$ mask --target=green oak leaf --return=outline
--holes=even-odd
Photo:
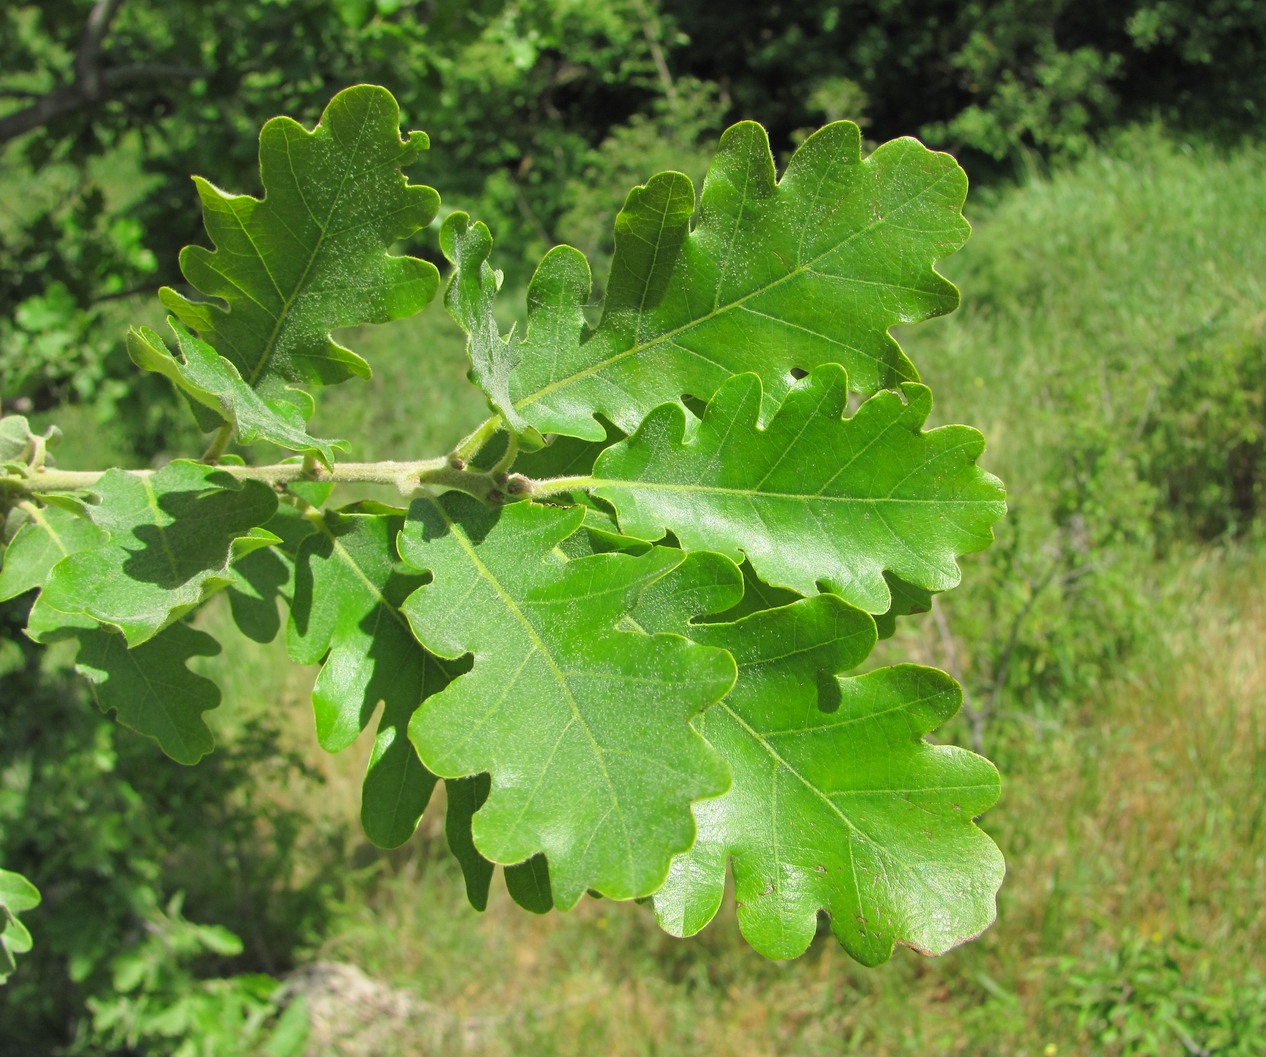
[[[210,680],[189,671],[185,664],[191,657],[217,655],[220,646],[210,636],[177,623],[130,650],[122,636],[105,630],[85,613],[61,613],[42,595],[33,631],[45,641],[74,637],[78,646],[75,666],[88,680],[97,703],[106,712],[114,711],[122,724],[157,741],[163,751],[179,762],[193,764],[212,749],[214,742],[201,714],[219,705],[220,691]],[[55,507],[33,512],[4,553],[4,567],[0,571],[0,601],[44,583],[51,569],[68,556],[101,548],[107,539],[107,531],[84,518]]]
[[[8,415],[0,418],[0,466],[20,467],[25,465],[34,453],[38,438],[32,433],[28,419],[21,415]]]
[[[461,666],[429,656],[415,640],[398,606],[423,580],[399,567],[395,541],[403,522],[402,515],[328,512],[301,545],[295,562],[294,594],[288,631],[288,649],[296,662],[323,664],[312,693],[318,739],[324,749],[335,753],[352,744],[370,722],[380,701],[384,704],[362,790],[362,824],[368,837],[382,847],[399,846],[413,834],[437,780],[421,763],[408,738],[408,721],[425,698],[444,687]]]
[[[713,610],[704,608],[690,611],[699,613],[698,619],[709,622],[729,623],[756,612],[782,607],[797,601],[803,596],[794,591],[764,583],[756,574],[749,561],[744,561],[740,569],[742,580],[741,597],[726,608]],[[694,555],[701,559],[710,552],[698,551]],[[728,583],[730,578],[727,572],[723,580]],[[687,619],[691,613],[686,613],[681,619]]]
[[[454,212],[445,218],[440,234],[441,247],[446,258],[456,267],[445,294],[445,304],[450,314],[467,332],[471,379],[484,391],[493,407],[515,432],[524,432],[526,424],[514,409],[509,389],[510,373],[518,361],[517,353],[510,342],[502,338],[492,310],[493,294],[501,288],[502,276],[487,262],[493,242],[489,229],[481,222],[471,224],[469,216],[462,212]]]
[[[401,555],[410,566],[434,578],[408,598],[402,608],[420,642],[441,657],[473,656],[472,670],[423,703],[410,726],[410,735],[428,767],[447,778],[490,773],[488,800],[473,817],[474,842],[483,857],[511,865],[545,853],[553,902],[568,909],[590,888],[616,898],[644,897],[662,884],[672,855],[690,846],[694,835],[689,805],[727,789],[727,771],[689,725],[690,717],[720,698],[733,682],[733,664],[725,651],[698,648],[678,635],[645,636],[616,628],[641,591],[683,560],[683,553],[658,547],[642,555],[600,554],[569,561],[558,545],[579,528],[585,511],[521,503],[493,512],[464,495],[414,500],[400,541]]]
[[[233,566],[234,581],[226,590],[235,624],[248,638],[261,643],[271,642],[281,628],[277,602],[282,601],[288,607],[293,596],[294,560],[303,541],[318,529],[313,520],[297,507],[280,503],[276,513],[262,528],[280,537],[277,545],[252,552]],[[329,484],[322,487],[328,494]],[[322,494],[321,503],[328,496]]]
[[[631,192],[616,221],[614,253],[601,320],[591,329],[584,316],[592,282],[587,260],[572,247],[555,247],[542,260],[529,286],[527,331],[500,358],[515,365],[508,380],[513,413],[540,432],[602,439],[598,414],[630,433],[653,407],[689,394],[706,401],[733,374],[756,371],[765,385],[765,410],[771,414],[793,382],[793,372],[835,361],[846,366],[854,390],[869,393],[918,376],[887,330],[950,311],[958,304],[957,290],[934,270],[935,262],[959,249],[970,231],[961,211],[968,182],[952,157],[930,151],[913,139],[894,140],[862,159],[858,126],[840,121],[813,134],[798,149],[778,182],[767,136],[759,125],[744,121],[725,132],[704,183],[698,214],[691,180],[679,173],[661,173]],[[490,303],[497,286],[479,258],[481,296]],[[456,284],[475,285],[460,259]]]
[[[462,870],[469,902],[476,910],[485,911],[495,865],[479,853],[474,844],[472,832],[473,817],[486,800],[490,786],[489,776],[485,774],[449,779],[445,784],[447,803],[445,832],[448,845]]]
[[[884,614],[893,602],[886,571],[915,587],[938,591],[955,586],[961,577],[956,557],[985,548],[992,540],[991,526],[1005,513],[1004,494],[999,480],[974,465],[985,444],[977,431],[962,425],[922,431],[931,406],[930,390],[914,383],[870,397],[851,418],[842,418],[849,392],[842,368],[824,364],[792,389],[767,427],[760,429],[761,381],[754,375],[737,376],[719,389],[690,439],[684,439],[688,419],[680,404],[663,405],[651,413],[633,436],[605,451],[595,463],[594,494],[615,506],[622,533],[654,541],[669,528],[687,550],[717,550],[736,557],[744,553],[763,582],[809,595],[819,586],[872,613]]]
[[[89,509],[94,524],[110,534],[107,543],[74,553],[54,566],[32,611],[28,631],[38,641],[61,625],[61,614],[79,614],[123,632],[129,646],[139,646],[233,580],[232,564],[253,551],[279,541],[276,535],[257,527],[268,521],[278,506],[275,492],[260,481],[241,481],[212,466],[177,459],[149,476],[110,469],[92,488],[102,501]]]
[[[347,450],[347,441],[315,438],[306,433],[305,423],[312,413],[312,399],[298,390],[285,390],[266,398],[246,384],[234,365],[205,342],[191,335],[174,319],[168,320],[176,336],[180,357],[171,351],[158,333],[149,328],[134,329],[127,334],[127,346],[130,357],[137,366],[164,375],[192,400],[214,412],[220,419],[232,425],[238,440],[247,443],[264,440],[291,451],[311,455],[329,468],[334,458],[334,450]]]
[[[77,645],[75,669],[88,680],[96,705],[107,714],[113,711],[121,724],[156,741],[166,754],[179,763],[193,765],[214,748],[213,738],[202,714],[219,706],[221,694],[214,682],[189,670],[187,663],[191,658],[219,655],[220,645],[212,636],[182,623],[173,623],[138,645],[130,647],[122,634],[109,630],[84,613],[57,610],[46,601],[47,592],[39,598],[40,617],[33,610],[31,622],[39,630],[38,641],[46,643],[73,639]]]
[[[472,906],[481,911],[486,909],[495,865],[481,854],[474,844],[472,830],[474,816],[487,800],[491,784],[489,775],[484,773],[463,778],[448,779],[445,784],[447,796],[446,836],[450,849],[462,868],[468,898]],[[548,871],[543,855],[538,854],[524,862],[503,867],[507,891],[519,905],[535,913],[544,913],[553,908]]]
[[[18,919],[18,915],[38,906],[41,900],[40,894],[33,884],[20,874],[0,868],[0,985],[16,970],[15,955],[28,953],[32,947],[32,941],[29,931]]]
[[[438,291],[438,269],[419,258],[388,256],[385,249],[432,222],[440,199],[431,187],[408,184],[401,170],[414,162],[429,143],[422,132],[400,138],[398,105],[385,89],[361,84],[335,95],[312,132],[285,116],[266,122],[260,134],[260,166],[265,198],[229,194],[196,177],[207,230],[217,249],[187,246],[179,256],[183,275],[201,294],[225,303],[194,302],[168,287],[159,292],[164,305],[231,363],[249,388],[280,382],[332,384],[354,376],[369,377],[368,364],[329,336],[334,328],[401,319],[422,309]]]
[[[895,634],[898,617],[928,612],[931,608],[933,592],[910,584],[891,574],[886,572],[885,579],[889,589],[891,599],[888,609],[883,613],[874,614],[878,635],[881,640],[890,638]]]
[[[26,510],[28,518],[18,530],[3,553],[3,566],[0,570],[0,601],[7,600],[43,584],[54,566],[72,553],[101,546],[109,535],[86,517],[56,507]]]
[[[97,627],[81,629],[77,634],[79,645],[74,667],[89,680],[95,700],[104,713],[115,712],[119,723],[155,740],[168,756],[183,764],[194,764],[214,748],[214,739],[201,714],[220,705],[220,689],[210,680],[189,670],[186,663],[193,657],[219,655],[220,645],[211,635],[176,622],[136,647],[128,648],[123,636]]]
[[[751,946],[770,958],[793,958],[803,953],[815,935],[819,909],[831,913],[833,931],[853,957],[870,966],[888,958],[895,942],[935,955],[976,935],[991,923],[1005,867],[996,846],[972,821],[999,796],[999,775],[989,762],[962,749],[927,744],[922,737],[958,711],[962,693],[949,677],[932,669],[903,664],[847,679],[838,675],[865,660],[877,638],[872,618],[831,595],[821,595],[725,624],[685,625],[691,640],[729,650],[738,664],[738,681],[726,699],[693,722],[730,765],[735,783],[724,797],[695,805],[699,834],[694,847],[673,860],[668,880],[653,899],[661,924],[675,936],[693,935],[713,918],[722,900],[727,859],[733,871],[740,927]],[[660,595],[633,615],[647,631],[679,627],[692,610],[727,600],[699,597],[691,575],[682,598],[671,598],[673,584],[660,581]],[[701,554],[707,568],[715,567],[714,555]]]
[[[699,618],[705,622],[716,623],[732,622],[750,614],[791,604],[804,596],[796,592],[766,584],[757,577],[749,562],[745,561],[741,568],[743,579],[743,596],[737,603],[727,611]],[[893,597],[887,611],[873,615],[879,639],[888,639],[894,634],[898,617],[926,611],[931,605],[931,594],[925,590],[913,587],[886,572],[883,576]]]

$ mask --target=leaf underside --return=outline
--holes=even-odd
[[[246,443],[263,440],[297,453],[311,455],[328,468],[332,465],[335,451],[347,449],[346,441],[315,438],[308,433],[305,425],[312,412],[312,399],[305,393],[285,389],[267,400],[244,381],[231,361],[220,355],[207,343],[189,334],[175,319],[169,322],[175,334],[180,356],[175,355],[156,332],[147,328],[135,329],[127,335],[127,347],[133,362],[143,368],[166,376],[193,401],[211,411],[220,419],[232,425],[239,441]]]

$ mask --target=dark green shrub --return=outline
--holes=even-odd
[[[1214,539],[1226,535],[1243,535],[1255,524],[1266,498],[1266,340],[1259,334],[1237,337],[1218,334],[1195,342],[1160,391],[1158,407],[1142,432],[1140,460],[1144,477],[1158,490],[1161,501],[1155,516],[1164,538]]]

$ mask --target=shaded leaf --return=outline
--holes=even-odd
[[[220,689],[210,680],[189,670],[186,663],[193,657],[218,655],[221,645],[210,635],[176,622],[136,647],[128,648],[123,636],[95,627],[77,631],[79,645],[75,668],[90,681],[98,706],[105,712],[115,712],[120,723],[156,741],[167,755],[182,764],[194,764],[214,748],[214,740],[201,714],[220,705]]]
[[[485,911],[495,865],[479,853],[474,844],[471,830],[474,816],[486,800],[490,786],[489,776],[485,773],[461,778],[448,779],[445,784],[447,798],[446,837],[450,850],[461,866],[469,902],[478,910]]]
[[[869,398],[851,418],[843,418],[848,388],[841,367],[827,364],[796,385],[765,429],[757,427],[762,400],[760,380],[749,374],[732,379],[717,393],[692,438],[684,439],[686,414],[680,405],[663,405],[650,414],[635,435],[605,451],[596,462],[594,494],[614,504],[623,533],[654,541],[670,528],[685,548],[745,555],[762,581],[809,595],[821,587],[872,613],[886,613],[892,600],[885,572],[926,590],[943,590],[958,584],[957,556],[985,548],[992,540],[991,526],[1006,512],[1000,482],[974,464],[985,443],[977,431],[961,425],[922,431],[931,406],[930,390],[914,383]]]
[[[885,580],[888,586],[891,600],[888,609],[883,613],[874,615],[879,639],[886,639],[895,634],[898,617],[928,612],[931,608],[933,593],[927,589],[914,586],[889,573],[885,573]]]
[[[504,867],[504,873],[507,890],[513,900],[521,907],[537,914],[547,913],[555,907],[547,859],[543,854],[537,854],[524,862]]]
[[[271,643],[280,628],[279,599],[288,606],[293,593],[294,559],[303,541],[316,530],[315,522],[293,506],[280,504],[275,514],[263,527],[281,540],[277,545],[252,552],[233,566],[234,581],[226,590],[234,621],[243,634],[259,643]],[[327,493],[330,486],[321,485]]]
[[[491,782],[487,773],[463,778],[449,779],[445,782],[448,804],[446,819],[446,836],[450,849],[462,868],[469,902],[478,910],[485,911],[495,865],[478,851],[473,842],[472,828],[474,816],[487,800]],[[553,908],[547,866],[543,856],[539,854],[524,862],[504,867],[504,875],[508,892],[519,905],[535,913],[544,913]]]
[[[723,695],[733,679],[732,662],[723,651],[701,649],[674,635],[649,637],[615,629],[642,590],[683,560],[680,552],[657,549],[640,556],[605,553],[568,562],[557,545],[579,528],[584,511],[523,504],[492,512],[464,495],[415,500],[400,541],[401,555],[415,570],[430,572],[434,580],[411,595],[402,607],[418,639],[432,652],[447,658],[473,654],[473,669],[422,705],[409,731],[427,765],[445,778],[490,773],[489,799],[473,817],[474,841],[482,856],[511,865],[545,853],[554,902],[571,907],[589,887],[619,899],[647,895],[662,883],[671,855],[689,846],[694,834],[688,805],[727,788],[726,770],[690,728],[688,718]]]
[[[591,330],[584,317],[592,276],[581,252],[560,246],[546,254],[529,286],[527,333],[508,345],[508,360],[517,360],[508,385],[516,414],[538,431],[601,440],[600,414],[630,433],[653,407],[689,394],[707,401],[730,376],[755,370],[764,382],[766,413],[771,413],[791,386],[793,371],[835,361],[846,366],[854,390],[867,393],[918,377],[887,329],[953,310],[958,300],[956,289],[934,271],[933,263],[960,248],[970,231],[961,214],[967,179],[953,159],[909,139],[892,141],[863,160],[857,126],[841,121],[816,132],[796,151],[779,183],[764,129],[746,121],[725,132],[704,183],[696,222],[694,187],[681,173],[661,173],[631,192],[616,221],[615,248],[601,322]],[[485,280],[482,295],[490,301],[495,288]]]
[[[108,543],[70,555],[54,567],[32,612],[28,631],[37,639],[59,626],[59,614],[81,614],[122,631],[130,647],[141,644],[233,580],[232,563],[253,551],[279,541],[277,536],[260,528],[277,509],[277,496],[267,485],[252,480],[240,481],[213,467],[178,459],[148,476],[110,469],[93,488],[102,501],[89,510],[94,524],[109,533]]]
[[[88,680],[93,697],[103,713],[115,712],[120,723],[156,741],[162,750],[177,762],[193,765],[214,748],[214,740],[202,714],[220,705],[220,689],[210,680],[189,670],[187,663],[191,658],[219,655],[220,645],[212,636],[182,623],[171,624],[154,636],[130,649],[123,635],[105,628],[83,613],[56,611],[46,600],[46,594],[40,596],[40,641],[47,643],[72,639],[77,643],[75,669]]]
[[[23,523],[3,553],[3,566],[0,570],[0,601],[7,600],[43,584],[54,566],[70,554],[100,546],[107,540],[107,533],[87,519],[60,508],[46,508],[28,513],[28,520]]]
[[[234,566],[235,579],[226,591],[234,622],[240,631],[253,641],[263,644],[271,642],[275,638],[281,623],[277,608],[277,600],[293,580],[293,567],[275,548],[269,547],[252,553]]]
[[[148,328],[134,329],[127,334],[127,348],[133,362],[144,369],[162,374],[193,400],[215,412],[219,418],[233,426],[238,439],[245,443],[264,440],[286,449],[318,458],[327,468],[331,466],[335,450],[347,450],[347,441],[315,438],[306,433],[305,423],[312,413],[312,398],[296,390],[283,390],[267,398],[261,396],[242,379],[235,366],[206,343],[191,335],[172,318],[170,323],[177,339],[180,357],[173,354],[159,334]]]
[[[422,765],[408,738],[408,721],[425,697],[447,685],[450,671],[462,667],[430,658],[413,636],[398,606],[423,580],[399,568],[395,540],[404,519],[397,515],[327,512],[299,549],[295,564],[295,586],[288,631],[289,654],[299,663],[323,663],[312,693],[318,740],[327,751],[337,752],[351,745],[370,722],[380,702],[384,705],[362,791],[362,822],[367,836],[381,847],[395,847],[411,837],[434,788],[436,777]]]
[[[247,385],[258,389],[270,381],[327,384],[370,375],[367,363],[329,337],[334,328],[401,319],[422,309],[438,290],[438,272],[432,264],[415,258],[388,256],[385,249],[430,223],[440,201],[433,188],[408,184],[402,173],[429,144],[422,132],[400,138],[398,105],[387,90],[363,84],[336,94],[311,132],[285,116],[267,121],[260,134],[260,166],[265,198],[228,194],[196,177],[207,231],[217,248],[186,247],[179,258],[184,276],[204,296],[222,299],[223,304],[191,301],[168,287],[159,292],[163,304],[234,366]]]

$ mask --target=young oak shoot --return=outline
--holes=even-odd
[[[686,176],[663,172],[631,192],[616,221],[615,251],[600,320],[589,325],[590,265],[575,248],[552,249],[531,279],[523,333],[502,336],[492,311],[501,288],[488,227],[457,211],[443,222],[440,244],[453,267],[444,302],[467,334],[472,378],[493,414],[447,452],[375,464],[339,461],[351,445],[308,431],[320,387],[368,375],[371,365],[333,339],[334,330],[419,312],[440,288],[433,266],[388,250],[435,218],[439,194],[404,177],[427,143],[421,132],[400,137],[396,102],[385,89],[359,85],[336,95],[313,130],[276,117],[260,133],[261,199],[196,182],[213,248],[187,247],[180,260],[190,291],[162,290],[174,341],[148,328],[128,335],[133,362],[172,380],[211,439],[201,459],[177,459],[158,471],[59,470],[24,418],[0,418],[0,512],[6,517],[0,599],[37,591],[27,633],[40,641],[70,639],[100,705],[189,764],[212,748],[205,716],[220,692],[187,662],[219,648],[196,624],[199,608],[223,592],[245,636],[266,642],[281,630],[297,663],[321,665],[313,699],[319,743],[332,752],[352,744],[384,703],[363,788],[363,827],[383,847],[409,839],[440,780],[448,787],[448,841],[481,908],[498,864],[512,896],[533,912],[572,906],[587,893],[651,901],[661,924],[676,936],[694,934],[717,914],[729,864],[745,938],[769,958],[797,957],[812,942],[819,910],[852,956],[875,965],[900,944],[939,954],[988,927],[1003,874],[1002,855],[974,821],[999,795],[998,773],[980,756],[923,740],[962,700],[948,675],[910,664],[857,675],[880,635],[959,581],[958,558],[987,546],[1005,509],[1001,484],[977,465],[984,440],[966,425],[924,429],[933,397],[888,331],[953,309],[958,293],[934,268],[965,241],[965,177],[953,159],[903,138],[862,157],[857,126],[840,121],[808,138],[778,178],[764,130],[747,121],[724,133],[699,197]],[[328,507],[331,483],[394,484],[403,498]],[[249,460],[261,441],[290,453],[274,464]]]

